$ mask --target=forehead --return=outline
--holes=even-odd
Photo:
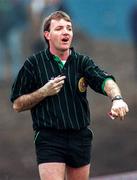
[[[61,19],[57,20],[53,19],[51,21],[50,28],[56,28],[58,26],[72,26],[72,23],[68,21],[64,20],[66,19]]]

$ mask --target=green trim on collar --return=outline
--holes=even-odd
[[[109,77],[107,78],[103,81],[103,82],[101,87],[104,94],[107,95],[105,91],[104,90],[104,86],[105,88],[106,81],[110,79],[110,80],[114,80],[110,77]]]
[[[63,69],[64,65],[61,60],[58,56],[54,55],[53,57],[54,59],[58,64],[61,69]]]

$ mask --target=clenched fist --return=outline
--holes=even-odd
[[[128,111],[129,111],[128,106],[126,103],[126,102],[121,99],[122,100],[117,100],[113,101],[112,108],[111,107],[110,118],[111,116],[113,120],[114,119],[118,117],[122,120],[123,120]]]

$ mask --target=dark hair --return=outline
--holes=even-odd
[[[42,30],[43,32],[48,31],[50,31],[50,28],[51,20],[55,19],[53,20],[58,20],[63,19],[69,22],[71,22],[71,20],[70,16],[66,13],[62,11],[56,11],[52,13],[47,17],[45,18],[43,22],[43,26]],[[44,38],[48,45],[49,45],[49,44],[48,40],[44,37]]]

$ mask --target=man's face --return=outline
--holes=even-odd
[[[48,33],[47,30],[44,34],[47,39],[48,39],[49,43],[51,49],[54,50],[65,51],[69,49],[72,41],[73,35],[72,26],[71,22],[69,22],[63,19],[59,19],[61,20],[52,20],[51,19],[50,30]]]

